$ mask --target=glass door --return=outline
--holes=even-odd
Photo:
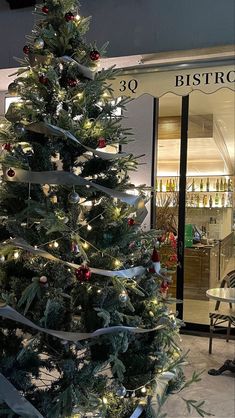
[[[233,229],[233,205],[234,163],[235,159],[234,150],[234,99],[233,92],[227,89],[222,89],[215,93],[208,95],[198,91],[191,92],[189,100],[189,114],[188,137],[186,196],[184,269],[184,320],[189,323],[200,324],[209,324],[209,312],[213,310],[215,303],[206,298],[206,290],[210,288],[219,287],[222,279],[228,271],[235,268],[233,245],[234,234]]]

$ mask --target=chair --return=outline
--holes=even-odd
[[[220,304],[225,302],[217,301],[215,305],[215,310],[209,313],[210,323],[209,347],[209,354],[213,353],[212,352],[212,340],[214,331],[224,330],[224,327],[220,327],[221,324],[228,322],[227,330],[227,334],[226,341],[229,341],[231,326],[233,323],[235,326],[235,311],[233,307],[232,303],[228,303],[229,307],[225,310],[220,310]],[[228,287],[235,288],[235,270],[232,270],[225,276],[221,283],[221,288]]]

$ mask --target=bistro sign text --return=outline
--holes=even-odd
[[[175,76],[175,87],[188,86],[197,86],[201,85],[218,84],[235,83],[235,70],[229,70],[231,71],[223,72],[225,71],[206,72],[190,74],[178,75]]]

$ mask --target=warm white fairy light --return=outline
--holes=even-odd
[[[148,391],[147,390],[146,387],[142,387],[141,389],[141,393],[144,394]]]
[[[108,403],[108,399],[105,397],[103,397],[102,400],[103,404],[107,404]]]
[[[75,20],[78,21],[82,18],[81,17],[78,13],[75,17]]]
[[[20,255],[18,251],[15,251],[14,254],[14,259],[18,259]]]
[[[59,244],[56,240],[53,245],[55,247],[53,248],[58,248],[59,246]]]
[[[88,249],[89,248],[89,244],[86,242],[85,242],[82,244],[84,249]]]
[[[121,266],[121,261],[117,259],[115,259],[114,262],[115,267],[117,267]]]
[[[92,227],[89,223],[87,226],[87,230],[90,231],[92,230]]]

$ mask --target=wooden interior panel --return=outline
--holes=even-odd
[[[189,115],[189,138],[208,138],[213,136],[213,115]],[[160,117],[158,124],[158,140],[171,139],[180,139],[181,133],[181,118],[178,116],[174,116],[170,117]]]

